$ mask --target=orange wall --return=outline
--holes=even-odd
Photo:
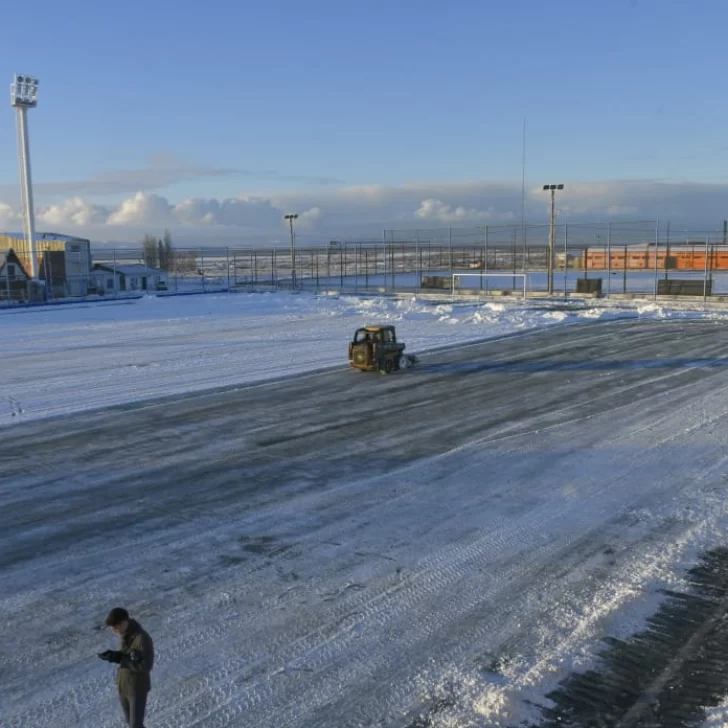
[[[641,250],[628,250],[626,254],[626,266],[625,262],[625,251],[616,249],[611,251],[611,269],[647,270],[655,268],[655,254],[653,249]],[[697,270],[701,271],[705,269],[705,250],[696,249],[670,250],[670,269],[685,270]],[[708,269],[713,270],[728,270],[728,250],[709,250],[708,257]],[[607,269],[607,251],[597,251],[587,250],[586,255],[586,269]],[[665,269],[666,250],[662,250],[657,253],[657,269]],[[584,256],[579,263],[584,268]]]

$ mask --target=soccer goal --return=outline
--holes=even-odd
[[[495,273],[490,272],[486,273],[453,273],[451,283],[452,296],[454,297],[457,290],[475,290],[461,287],[462,279],[472,278],[480,279],[480,285],[477,290],[481,290],[486,293],[490,290],[512,290],[515,295],[520,290],[524,302],[527,296],[528,278],[528,274],[524,273],[502,272]],[[501,279],[502,285],[489,285],[489,281],[493,279]]]

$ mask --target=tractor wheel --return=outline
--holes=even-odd
[[[401,370],[407,369],[410,365],[410,360],[408,355],[403,354],[399,356],[398,363],[398,368]]]
[[[394,367],[394,361],[392,357],[386,357],[383,361],[380,367],[380,373],[385,374],[389,374],[393,371]]]

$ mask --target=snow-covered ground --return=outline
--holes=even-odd
[[[335,481],[334,487],[306,490],[304,459],[276,499],[246,511],[237,500],[188,518],[170,495],[129,491],[167,465],[192,478],[208,446],[223,460],[245,443],[246,457],[270,459],[248,478],[288,466],[273,448],[232,433],[222,414],[211,443],[200,437],[201,420],[176,426],[174,447],[162,457],[144,432],[124,432],[126,453],[107,441],[106,460],[89,446],[75,461],[78,472],[56,472],[44,461],[40,434],[20,489],[0,475],[0,518],[43,529],[50,543],[63,542],[64,529],[85,535],[83,546],[70,538],[62,551],[32,554],[25,567],[0,571],[0,621],[5,637],[0,648],[0,697],[8,691],[7,725],[16,728],[114,726],[119,720],[107,674],[88,658],[108,644],[93,629],[103,608],[122,595],[141,608],[161,650],[148,724],[168,728],[256,726],[369,725],[353,685],[383,699],[450,701],[430,724],[443,728],[508,725],[539,718],[536,706],[571,671],[590,668],[602,635],[625,637],[644,625],[666,588],[679,589],[701,550],[722,543],[728,524],[728,502],[725,497],[727,384],[696,377],[680,384],[687,371],[723,357],[719,345],[645,374],[639,347],[648,348],[653,332],[631,332],[634,359],[602,362],[602,370],[563,369],[558,406],[523,422],[518,433],[507,428],[434,457],[423,457],[386,476]],[[392,322],[413,353],[556,325],[613,319],[728,319],[728,313],[640,304],[630,310],[608,305],[543,308],[493,303],[435,303],[424,300],[272,294],[224,294],[181,298],[156,298],[0,313],[3,381],[0,420],[9,436],[17,423],[152,398],[274,379],[314,369],[346,368],[346,343],[354,328],[367,323]],[[583,391],[591,392],[590,376],[600,383],[620,417],[604,406],[582,417],[559,417]],[[671,396],[633,401],[644,382]],[[152,529],[134,521],[134,513],[159,509]],[[710,714],[709,728],[725,726],[725,704]],[[126,524],[112,540],[95,523]],[[8,553],[24,547],[23,532],[4,541]],[[394,687],[377,685],[378,670],[400,679]],[[337,724],[330,705],[351,710]],[[404,376],[386,381],[388,387],[408,386]],[[421,658],[422,645],[433,650],[431,662]],[[262,422],[255,425],[267,434],[276,423]],[[601,326],[582,336],[599,338]]]
[[[385,322],[397,324],[399,336],[413,353],[559,323],[621,317],[728,317],[728,312],[701,313],[698,307],[666,307],[645,301],[628,310],[604,303],[558,310],[499,303],[434,303],[423,298],[292,295],[284,293],[218,294],[183,297],[158,297],[18,310],[0,310],[2,388],[0,392],[0,425],[225,386],[249,383],[326,367],[346,366],[346,343],[356,327],[370,323]]]

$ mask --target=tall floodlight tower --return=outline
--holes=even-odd
[[[11,104],[16,110],[16,117],[20,173],[21,195],[24,218],[24,234],[27,242],[30,259],[30,272],[32,280],[38,280],[38,266],[35,240],[34,213],[27,118],[27,110],[37,106],[39,79],[22,74],[16,74],[10,88]]]
[[[555,191],[564,189],[564,184],[551,184],[542,186],[544,191],[550,191],[551,195],[551,206],[548,251],[548,264],[547,268],[548,276],[548,291],[549,295],[553,294],[554,260],[554,247],[555,225],[556,212],[555,201]],[[565,270],[566,268],[566,257],[565,259]]]
[[[296,253],[295,242],[294,221],[300,216],[296,213],[284,215],[284,218],[290,222],[290,242],[291,250],[292,272],[292,290],[296,288]]]

